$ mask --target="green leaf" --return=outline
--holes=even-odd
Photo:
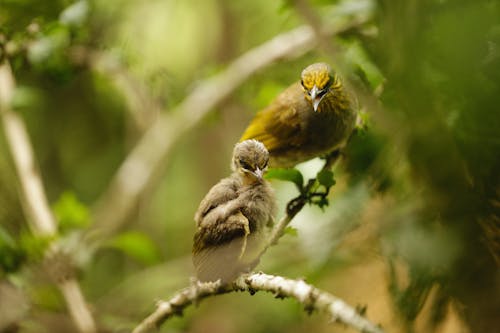
[[[0,277],[2,276],[1,272],[10,273],[17,271],[25,260],[25,254],[22,250],[17,244],[15,240],[9,235],[9,233],[0,226]]]
[[[76,228],[80,228],[87,227],[90,223],[90,216],[88,208],[81,202],[78,199],[74,193],[69,191],[67,191],[62,194],[57,202],[53,206],[53,210],[58,220],[61,230]]]
[[[272,168],[268,170],[265,176],[266,179],[276,179],[286,181],[290,181],[294,183],[301,191],[303,187],[304,180],[303,176],[300,171],[294,168]]]
[[[19,247],[23,252],[26,256],[27,260],[35,262],[41,261],[44,256],[45,252],[49,245],[55,238],[55,236],[37,236],[33,235],[30,231],[26,230],[21,230],[18,236],[18,241]]]
[[[293,236],[297,236],[298,234],[298,230],[296,228],[289,226],[288,226],[284,229],[283,233],[286,234]]]
[[[110,240],[108,244],[111,247],[123,251],[127,255],[136,260],[144,264],[150,265],[159,261],[160,255],[156,246],[150,238],[143,233],[135,231],[123,233]]]
[[[322,185],[326,188],[328,189],[336,183],[333,176],[333,172],[330,170],[321,170],[317,175],[317,179],[320,185]]]

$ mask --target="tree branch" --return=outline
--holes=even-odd
[[[144,333],[159,326],[166,320],[175,315],[181,314],[183,310],[191,304],[195,304],[208,297],[238,291],[247,291],[252,294],[258,291],[270,292],[277,298],[291,297],[303,304],[307,312],[317,311],[326,313],[334,320],[345,324],[362,332],[373,333],[383,333],[382,329],[365,318],[354,309],[342,300],[329,293],[314,287],[301,280],[294,280],[262,273],[254,273],[241,276],[230,285],[224,286],[217,282],[197,283],[180,291],[169,300],[158,302],[156,310],[146,318],[134,329],[132,333]]]
[[[21,185],[22,196],[21,200],[26,211],[32,232],[38,236],[53,236],[56,232],[55,223],[46,198],[38,169],[36,167],[31,146],[24,123],[18,115],[10,110],[10,102],[14,94],[15,88],[14,78],[8,63],[4,63],[0,65],[0,108],[3,125],[7,141]]]
[[[26,214],[30,228],[33,234],[39,237],[56,237],[57,224],[48,204],[40,174],[37,168],[32,148],[26,128],[21,117],[10,109],[10,105],[15,89],[15,80],[8,62],[4,61],[0,66],[0,116],[2,120],[8,146],[20,181],[21,193],[20,199]],[[61,276],[56,276],[56,282],[64,297],[73,320],[81,333],[91,333],[96,332],[96,327],[90,311],[85,302],[78,282],[73,278],[68,278]],[[58,252],[58,247],[56,243],[52,243],[46,255],[51,256]]]
[[[370,322],[339,298],[305,283],[301,280],[293,280],[278,276],[274,276],[261,273],[240,275],[231,285],[223,285],[219,282],[197,282],[193,285],[182,290],[168,301],[159,301],[156,310],[144,320],[134,329],[133,333],[144,333],[160,325],[173,315],[181,314],[184,308],[193,303],[197,303],[203,299],[208,297],[235,291],[248,291],[252,294],[258,291],[266,291],[274,293],[278,298],[291,297],[296,299],[305,306],[306,310],[310,312],[316,310],[328,313],[333,319],[357,329],[362,332],[377,333],[383,333],[382,329]],[[289,203],[288,208],[293,203],[293,209],[287,208],[287,212],[279,222],[273,228],[267,240],[267,244],[258,257],[263,255],[269,247],[276,244],[287,226],[302,209],[307,202],[305,195],[310,191],[316,180],[312,178],[306,186],[303,193]],[[330,170],[341,156],[341,152],[328,156],[321,170]]]
[[[315,34],[309,26],[302,26],[291,31],[280,35],[242,55],[234,61],[221,73],[211,78],[203,80],[199,84],[185,100],[167,114],[162,114],[158,119],[148,130],[122,163],[107,189],[96,204],[94,212],[95,228],[91,231],[97,234],[97,239],[104,238],[118,229],[137,202],[141,194],[153,180],[153,175],[159,175],[158,171],[165,161],[170,150],[180,135],[193,127],[216,106],[253,74],[281,58],[294,56],[298,56],[312,49],[315,44]],[[346,23],[325,29],[325,34],[331,36],[349,30],[366,22],[367,18],[364,8],[358,16]]]

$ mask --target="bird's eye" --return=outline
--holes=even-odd
[[[303,88],[304,87],[305,89],[304,82],[301,78],[301,82],[300,82]]]
[[[250,165],[251,164],[249,164],[243,160],[240,159],[239,161],[240,165],[243,169],[250,170],[252,169]]]
[[[322,97],[327,91],[326,87],[325,89],[319,90],[318,92],[318,96]]]
[[[263,169],[267,168],[269,160],[267,159],[263,165],[262,168]]]

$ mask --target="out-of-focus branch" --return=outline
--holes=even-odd
[[[114,85],[121,93],[127,106],[128,111],[132,120],[134,129],[140,134],[144,133],[160,114],[162,107],[160,103],[148,93],[148,88],[135,79],[131,74],[116,57],[109,53],[104,52],[90,51],[81,47],[74,50],[80,60],[84,59],[91,64],[93,69],[111,79]]]
[[[21,192],[20,198],[24,208],[32,233],[40,237],[52,237],[56,235],[57,225],[48,203],[39,172],[37,168],[32,148],[25,125],[21,117],[10,109],[10,105],[15,89],[15,80],[8,62],[4,61],[0,66],[0,113],[7,141],[20,182]],[[65,299],[73,320],[81,333],[91,333],[96,332],[96,326],[89,310],[85,302],[78,282],[74,278],[56,277],[57,284]],[[58,252],[57,245],[53,243],[47,254],[51,256]]]
[[[281,58],[287,57],[298,56],[312,49],[315,44],[315,34],[309,26],[303,26],[278,36],[263,44],[247,52],[235,60],[221,73],[211,78],[201,81],[188,97],[169,113],[161,115],[155,123],[150,127],[119,168],[108,188],[103,194],[97,203],[94,212],[95,227],[91,230],[97,234],[97,239],[102,239],[117,230],[135,206],[140,195],[154,180],[152,175],[160,175],[158,171],[165,161],[171,148],[181,134],[193,127],[218,104],[226,98],[239,86],[253,74]],[[363,11],[358,18],[354,18],[347,23],[339,24],[325,29],[325,34],[332,35],[341,33],[367,22],[367,17]]]
[[[39,236],[50,236],[56,234],[56,229],[53,217],[46,198],[40,176],[35,164],[31,147],[24,123],[18,115],[10,110],[9,104],[12,99],[15,88],[15,82],[8,62],[0,65],[0,107],[4,130],[21,186],[22,196],[22,202],[27,213],[29,223],[33,233]]]
[[[383,333],[382,329],[368,320],[342,300],[329,293],[314,287],[301,280],[294,280],[262,273],[254,273],[247,275],[242,275],[230,285],[224,286],[218,282],[198,283],[182,290],[168,301],[162,301],[158,302],[156,310],[139,324],[132,333],[142,333],[147,332],[159,326],[166,320],[173,316],[181,313],[188,306],[208,297],[238,291],[247,291],[252,294],[258,291],[272,292],[278,298],[292,297],[305,306],[306,311],[311,312],[315,310],[326,313],[334,320],[349,326],[362,332],[373,333]]]
[[[334,44],[330,43],[328,40],[329,34],[325,30],[319,15],[317,15],[312,7],[308,2],[308,0],[293,0],[292,2],[297,12],[311,28],[318,42],[320,48],[323,48],[330,55],[334,54],[336,49]]]

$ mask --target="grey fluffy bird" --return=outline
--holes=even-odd
[[[201,281],[214,281],[221,279],[224,284],[230,282],[242,273],[252,270],[259,261],[259,257],[265,245],[265,233],[266,227],[271,226],[276,204],[273,190],[267,181],[262,178],[268,166],[269,154],[262,142],[254,140],[247,140],[235,145],[231,165],[233,173],[212,187],[201,202],[195,216],[197,229],[194,236],[193,253],[193,260],[197,278]]]

